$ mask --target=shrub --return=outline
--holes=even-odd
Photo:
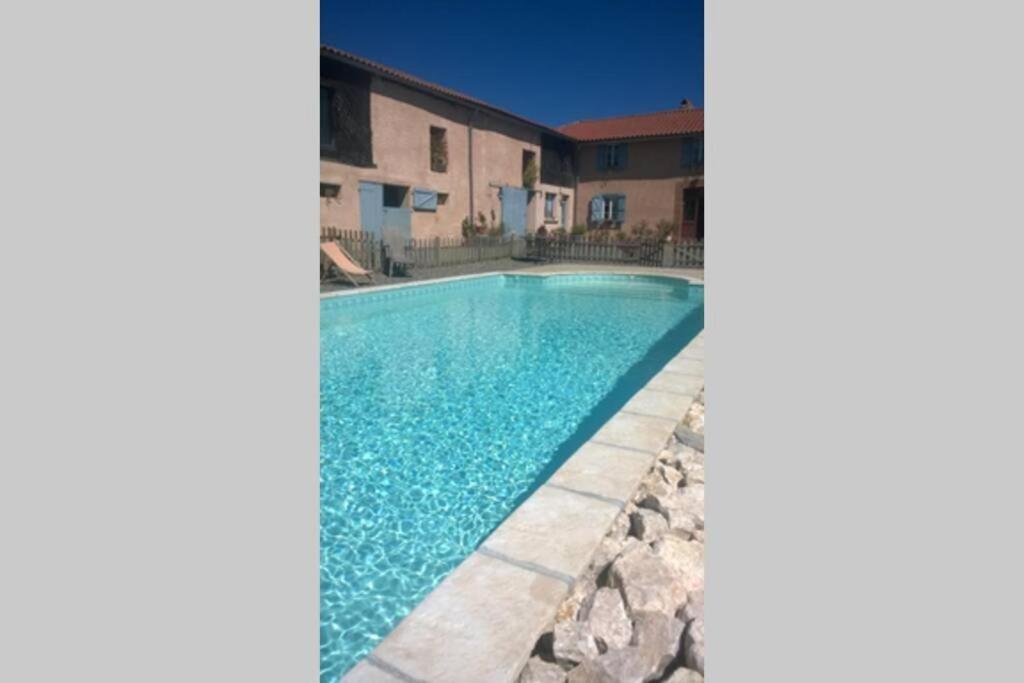
[[[657,236],[660,241],[664,241],[676,232],[676,227],[670,220],[662,219],[656,224],[655,229]]]
[[[574,236],[586,235],[587,231],[587,226],[584,224],[577,224],[572,226],[571,230],[571,234]]]
[[[462,220],[461,227],[463,237],[468,237],[472,236],[476,234],[476,230],[474,224],[468,216]]]
[[[537,163],[535,158],[531,157],[527,164],[524,166],[522,176],[523,186],[527,188],[533,188],[537,180],[538,172]]]
[[[642,220],[641,222],[634,224],[631,228],[631,237],[638,240],[646,240],[653,236],[653,232],[650,228],[646,220]]]

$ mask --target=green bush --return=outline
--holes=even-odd
[[[660,241],[664,241],[676,232],[676,225],[669,220],[663,219],[656,224],[655,229],[657,236]]]
[[[522,179],[523,181],[523,186],[527,188],[533,188],[537,180],[538,172],[537,163],[535,158],[531,158],[523,169]]]
[[[571,234],[574,236],[586,235],[587,231],[587,226],[584,224],[577,224],[572,226],[571,230]]]

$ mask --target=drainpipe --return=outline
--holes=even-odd
[[[475,225],[473,166],[473,122],[477,113],[477,109],[471,110],[468,126],[468,170],[469,192],[469,219],[471,224]]]

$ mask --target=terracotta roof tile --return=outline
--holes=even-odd
[[[593,141],[668,136],[704,132],[704,109],[680,109],[667,111],[575,122],[559,127],[561,132],[581,141]]]

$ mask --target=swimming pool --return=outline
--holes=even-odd
[[[496,275],[322,299],[321,304],[321,682],[332,683],[364,656],[495,528],[703,327],[703,287],[672,278],[614,275]]]

